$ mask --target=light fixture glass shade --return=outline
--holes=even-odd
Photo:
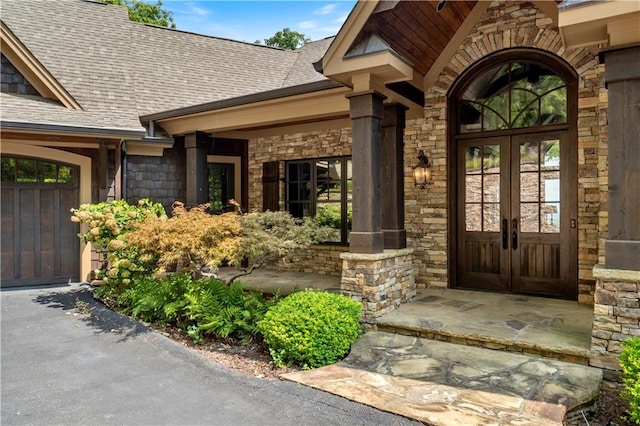
[[[419,161],[417,165],[413,167],[415,187],[425,188],[431,184],[432,176],[432,171],[428,159],[422,150],[419,152],[418,159]]]

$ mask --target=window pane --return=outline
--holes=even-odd
[[[560,171],[555,171],[553,172],[546,172],[542,173],[541,178],[541,188],[542,196],[541,201],[549,202],[553,202],[560,201]]]
[[[308,217],[309,215],[309,204],[307,203],[290,203],[289,206],[288,210],[291,215],[298,218]]]
[[[0,157],[1,182],[13,182],[16,180],[15,171],[16,161],[14,158]]]
[[[539,160],[538,153],[538,149],[539,145],[538,142],[525,142],[520,145],[520,171],[531,171],[538,170]]]
[[[465,192],[465,201],[468,203],[481,202],[481,183],[482,175],[466,175]]]
[[[512,97],[511,114],[511,127],[517,128],[534,126],[538,124],[538,107],[537,96],[527,88],[514,88],[511,93]]]
[[[540,198],[539,197],[539,176],[538,172],[528,172],[520,174],[520,200],[524,202],[538,202]]]
[[[465,227],[466,231],[482,231],[482,204],[466,204],[465,209],[466,218],[465,219]]]
[[[58,181],[59,183],[70,184],[74,183],[73,168],[68,166],[64,166],[60,165],[59,167],[58,165]]]
[[[520,231],[523,232],[539,232],[539,205],[536,203],[520,203],[521,210]]]
[[[542,205],[542,225],[541,232],[548,233],[560,233],[560,203],[546,203]]]
[[[498,173],[500,165],[500,145],[488,145],[483,147],[483,171],[488,172]]]
[[[482,104],[469,101],[460,101],[459,110],[460,132],[463,133],[467,133],[477,131],[481,131],[482,129],[481,122],[482,124]]]
[[[540,147],[542,154],[542,166],[543,170],[559,170],[560,164],[560,140],[548,140],[541,142],[541,147]]]
[[[483,231],[488,232],[500,232],[500,205],[497,203],[485,203],[483,206]]]
[[[498,130],[508,128],[508,104],[504,106],[497,104],[491,107],[487,106],[483,109],[483,130],[485,131]],[[495,110],[495,107],[502,109],[502,111]],[[500,98],[501,102],[505,99]]]
[[[37,182],[36,175],[36,160],[18,159],[17,162],[17,182]]]
[[[541,107],[541,124],[567,123],[567,100],[566,87],[561,87],[543,96],[540,101]]]
[[[458,102],[459,132],[464,133],[483,130],[488,131],[509,128],[520,128],[541,125],[567,122],[566,83],[553,71],[537,64],[507,63],[488,70],[471,82]],[[482,122],[482,129],[478,124]]]
[[[319,204],[317,207],[316,221],[321,225],[335,229],[335,232],[330,237],[328,241],[331,242],[340,242],[341,238],[342,220],[342,214],[341,205],[338,203],[331,203],[327,204]]]
[[[482,147],[470,147],[466,149],[465,158],[465,168],[466,174],[470,174],[481,173],[481,169],[482,161],[481,157],[482,153]]]
[[[48,183],[57,183],[57,168],[55,164],[44,162],[38,162],[37,166],[38,168],[38,181]]]
[[[500,174],[488,174],[483,177],[484,182],[482,194],[483,194],[483,202],[500,202]]]

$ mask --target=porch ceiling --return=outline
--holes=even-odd
[[[465,1],[449,1],[445,3],[440,12],[437,12],[439,1],[413,1],[381,2],[376,10],[368,19],[355,41],[354,45],[371,34],[376,34],[386,41],[392,48],[413,63],[415,70],[421,74],[425,75],[473,9],[477,1],[473,0]]]

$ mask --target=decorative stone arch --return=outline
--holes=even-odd
[[[577,299],[577,197],[575,190],[577,179],[577,74],[573,67],[557,55],[536,48],[525,47],[505,49],[492,53],[473,63],[453,82],[448,93],[448,148],[447,152],[449,196],[449,241],[456,241],[449,249],[449,286],[456,287],[521,292]],[[478,80],[506,67],[509,71],[497,81],[505,86],[494,95],[508,100],[506,121],[488,130],[484,128],[485,114],[492,116],[499,111],[486,110],[488,99],[480,103],[480,109],[463,100],[465,93]],[[480,150],[479,159],[484,157],[483,151],[498,149],[495,159],[500,167],[491,167],[492,172],[486,176],[482,165],[480,180],[489,186],[489,192],[496,191],[497,203],[485,204],[485,196],[480,195],[481,204],[467,203],[469,195],[468,178],[475,182],[474,167],[467,165],[464,160],[468,149]],[[541,171],[544,162],[541,152],[552,145],[559,149],[557,156],[558,166],[554,180],[547,172],[521,172],[521,167],[531,167],[529,154],[521,158],[521,147],[533,148],[538,154],[536,165]],[[557,124],[543,122],[542,98],[554,87],[565,92],[565,111]],[[470,111],[478,111],[481,128],[463,129],[461,114],[462,104],[467,104]],[[512,97],[527,92],[527,105],[515,116],[521,118],[524,112],[534,114],[524,122],[513,119]],[[547,204],[549,194],[543,188],[552,181],[558,183],[557,204]],[[552,81],[554,85],[541,90],[539,97],[531,101],[537,82]],[[542,214],[545,208],[554,209],[559,220],[552,226],[545,225],[547,218],[555,215]],[[521,186],[521,178],[536,179],[534,186]],[[475,219],[475,214],[465,210],[479,206],[480,221]],[[535,77],[533,85],[517,86],[515,82],[526,81]],[[471,191],[485,193],[487,189],[478,188]],[[537,212],[525,213],[527,208],[535,208]],[[538,201],[531,204],[531,195]]]
[[[598,258],[604,255],[604,239],[607,231],[606,204],[599,194],[606,189],[607,163],[606,155],[607,97],[603,82],[604,68],[587,48],[565,48],[552,20],[530,4],[515,10],[494,2],[477,23],[430,86],[425,88],[425,118],[417,121],[417,132],[405,137],[405,161],[412,161],[419,149],[423,149],[432,161],[433,168],[432,175],[434,183],[430,191],[417,191],[407,187],[408,199],[414,198],[419,210],[414,214],[410,211],[407,220],[408,235],[413,239],[415,251],[414,264],[418,286],[432,286],[445,287],[449,284],[448,253],[450,244],[449,235],[448,173],[449,165],[448,151],[449,131],[447,102],[450,88],[462,73],[484,57],[512,48],[533,49],[552,54],[564,60],[578,75],[577,131],[578,135],[578,199],[580,204],[578,214],[580,260],[579,265],[579,301],[592,304],[594,284],[592,269]],[[430,220],[423,220],[421,215],[429,212]]]

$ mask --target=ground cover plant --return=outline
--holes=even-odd
[[[359,325],[361,309],[360,303],[344,296],[320,291],[307,290],[291,294],[270,309],[258,324],[258,328],[263,335],[274,363],[278,366],[297,365],[305,369],[320,367],[338,362],[348,354],[351,344],[358,338],[360,331]]]
[[[106,283],[97,289],[95,295],[108,305],[120,312],[149,324],[174,327],[188,334],[195,343],[202,343],[206,336],[245,344],[259,338],[256,323],[263,318],[268,308],[277,302],[278,296],[267,298],[262,293],[244,290],[242,283],[227,284],[215,278],[203,278],[195,279],[189,274],[172,274],[165,277],[149,277],[135,278],[127,287]]]

